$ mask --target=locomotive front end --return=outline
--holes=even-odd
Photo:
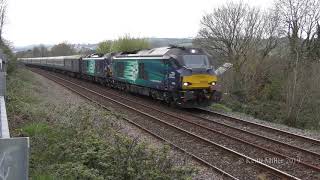
[[[180,89],[177,104],[184,107],[204,107],[209,105],[214,102],[220,101],[221,97],[221,89],[218,83],[218,79],[215,74],[214,69],[209,60],[207,55],[199,49],[189,48],[191,49],[185,49],[183,54],[182,54],[177,58],[179,63],[181,67],[178,71],[180,75]]]

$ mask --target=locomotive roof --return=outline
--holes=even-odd
[[[189,48],[173,46],[170,46],[168,47],[155,48],[153,49],[141,50],[135,53],[123,54],[122,54],[115,56],[115,58],[119,58],[136,57],[165,57],[163,58],[169,57],[173,57],[181,55],[190,54],[204,54],[204,53],[201,49],[195,48]]]
[[[131,54],[133,55],[144,56],[162,56],[166,54],[170,49],[170,47],[162,47],[160,48],[156,48],[148,50],[142,50],[135,54]]]
[[[79,59],[83,56],[81,55],[73,55],[69,56],[63,56],[47,57],[43,57],[27,58],[17,58],[20,60],[57,60],[72,59]]]
[[[102,59],[100,60],[107,58],[107,59],[111,58],[115,59],[130,58],[140,57],[141,58],[152,58],[157,57],[161,58],[168,59],[172,57],[176,59],[181,59],[181,56],[188,54],[200,55],[207,54],[201,50],[201,49],[189,47],[188,48],[184,47],[173,46],[169,46],[167,47],[163,47],[150,49],[142,50],[138,51],[134,53],[110,53],[100,57],[92,56],[75,55],[69,56],[44,57],[28,58],[19,58],[19,60],[55,60],[76,59],[81,59],[81,58],[85,60],[94,59]]]

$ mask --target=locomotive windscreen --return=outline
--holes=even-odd
[[[206,55],[184,55],[183,57],[183,61],[185,65],[186,66],[190,68],[209,68],[210,66],[209,60],[208,59]]]

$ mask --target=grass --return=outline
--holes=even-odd
[[[40,180],[45,179],[105,179],[190,179],[195,175],[197,171],[185,163],[177,166],[172,157],[167,146],[160,148],[152,148],[147,144],[136,139],[130,138],[120,133],[119,129],[121,128],[120,122],[122,116],[106,111],[84,101],[81,103],[66,100],[58,94],[54,94],[51,89],[45,86],[42,81],[27,70],[23,69],[18,69],[8,77],[8,98],[7,102],[8,116],[10,120],[11,131],[16,136],[29,136],[31,143],[30,174],[30,179]]]
[[[228,107],[225,105],[218,103],[213,103],[215,104],[211,105],[211,109],[216,111],[225,112],[232,112],[232,109]]]

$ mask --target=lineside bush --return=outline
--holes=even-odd
[[[7,59],[7,73],[10,74],[15,71],[17,64],[17,60],[15,56],[10,48],[7,44],[2,41],[0,41],[0,48],[1,50],[5,55]]]

